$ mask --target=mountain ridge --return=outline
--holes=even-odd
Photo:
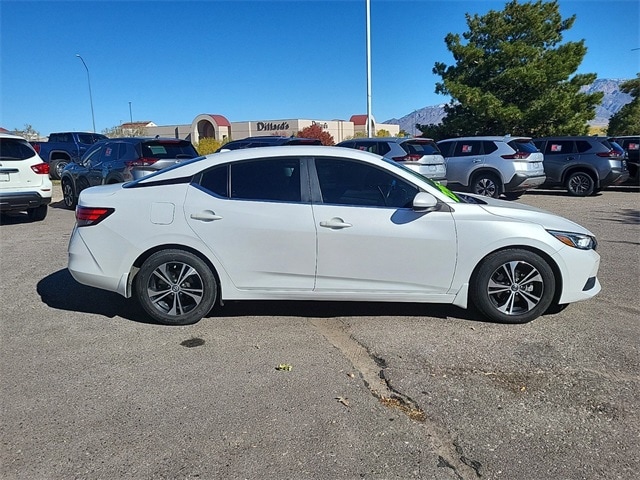
[[[588,123],[592,126],[606,126],[611,116],[618,112],[621,108],[632,100],[632,96],[620,91],[620,85],[630,79],[596,79],[593,84],[581,88],[581,92],[589,93],[600,92],[604,92],[604,97],[600,104],[596,108],[596,117]],[[403,116],[399,118],[392,118],[381,123],[400,125],[400,129],[412,134],[417,134],[421,133],[414,127],[416,123],[423,125],[441,123],[444,113],[445,102],[437,105],[423,107]]]

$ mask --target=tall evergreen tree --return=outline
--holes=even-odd
[[[575,74],[586,53],[584,41],[562,43],[563,33],[572,27],[576,15],[562,20],[557,1],[546,2],[541,0],[523,3],[511,0],[501,12],[492,10],[483,16],[466,14],[468,31],[463,34],[464,44],[459,34],[450,33],[444,39],[456,62],[455,66],[448,66],[441,62],[436,62],[433,72],[443,79],[436,84],[436,93],[450,96],[452,100],[445,108],[446,116],[440,125],[417,125],[425,136],[440,138],[468,135],[501,135],[505,134],[539,136],[564,134],[569,135],[587,134],[588,130],[587,122],[595,117],[595,108],[602,99],[602,92],[589,94],[580,92],[581,87],[592,84],[597,74]]]
[[[631,102],[625,105],[615,114],[610,118],[607,133],[612,136],[631,135],[636,135],[640,134],[640,73],[638,73],[636,78],[623,83],[619,86],[621,91],[629,94],[633,97]]]

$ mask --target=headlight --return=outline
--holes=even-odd
[[[597,243],[595,237],[589,235],[569,232],[546,230],[552,235],[566,245],[576,248],[584,250],[596,249]]]

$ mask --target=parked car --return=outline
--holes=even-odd
[[[617,185],[626,181],[629,177],[624,151],[620,146],[604,137],[588,136],[557,136],[534,139],[534,144],[544,155],[544,166],[547,177],[543,187],[564,187],[571,196],[588,196],[608,186]]]
[[[197,152],[191,143],[186,140],[170,138],[154,138],[128,137],[110,139],[96,143],[86,152],[79,162],[72,162],[62,171],[61,182],[64,203],[67,208],[75,208],[79,194],[82,190],[91,186],[105,184],[120,183],[134,180],[166,167],[198,156]]]
[[[430,179],[446,185],[447,181],[445,161],[437,145],[433,140],[428,138],[398,137],[373,137],[369,138],[356,138],[338,143],[337,146],[357,149],[377,154],[401,163],[420,174]]]
[[[108,139],[105,135],[87,132],[61,132],[50,134],[46,142],[31,142],[32,146],[44,161],[49,164],[50,170],[50,177],[54,179],[60,179],[61,172],[70,162],[79,160],[89,147],[98,141]]]
[[[222,151],[249,148],[272,146],[295,145],[322,145],[321,141],[318,139],[298,137],[274,136],[254,136],[228,142],[215,151],[218,153]]]
[[[448,184],[449,188],[457,189],[495,198],[503,195],[508,199],[517,199],[528,190],[538,187],[546,180],[543,165],[543,158],[529,137],[513,137],[508,136],[479,136],[448,139],[437,142],[446,162]]]
[[[52,195],[52,183],[49,177],[49,165],[42,160],[27,140],[19,136],[0,132],[0,213],[26,211],[31,220],[40,221],[45,219],[47,214]]]
[[[629,180],[630,180],[637,184],[640,182],[640,135],[633,135],[631,136],[623,136],[611,137],[607,140],[615,142],[621,146],[626,151],[627,157],[627,165],[629,172]]]
[[[524,323],[569,303],[593,297],[601,288],[596,276],[599,264],[595,238],[588,230],[568,220],[528,206],[472,195],[461,197],[396,162],[364,151],[326,146],[287,146],[236,150],[187,161],[130,183],[99,186],[82,190],[76,212],[76,224],[68,248],[68,269],[77,282],[136,298],[150,317],[163,324],[186,324],[199,321],[218,303],[227,300],[311,300],[448,303],[465,308],[470,301],[489,319],[500,322]]]

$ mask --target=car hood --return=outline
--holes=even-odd
[[[580,225],[572,221],[565,218],[544,210],[524,204],[490,198],[481,196],[465,194],[465,197],[471,197],[477,201],[480,208],[481,208],[490,214],[506,218],[528,222],[537,224],[548,230],[555,230],[586,234],[594,236],[594,234]]]

